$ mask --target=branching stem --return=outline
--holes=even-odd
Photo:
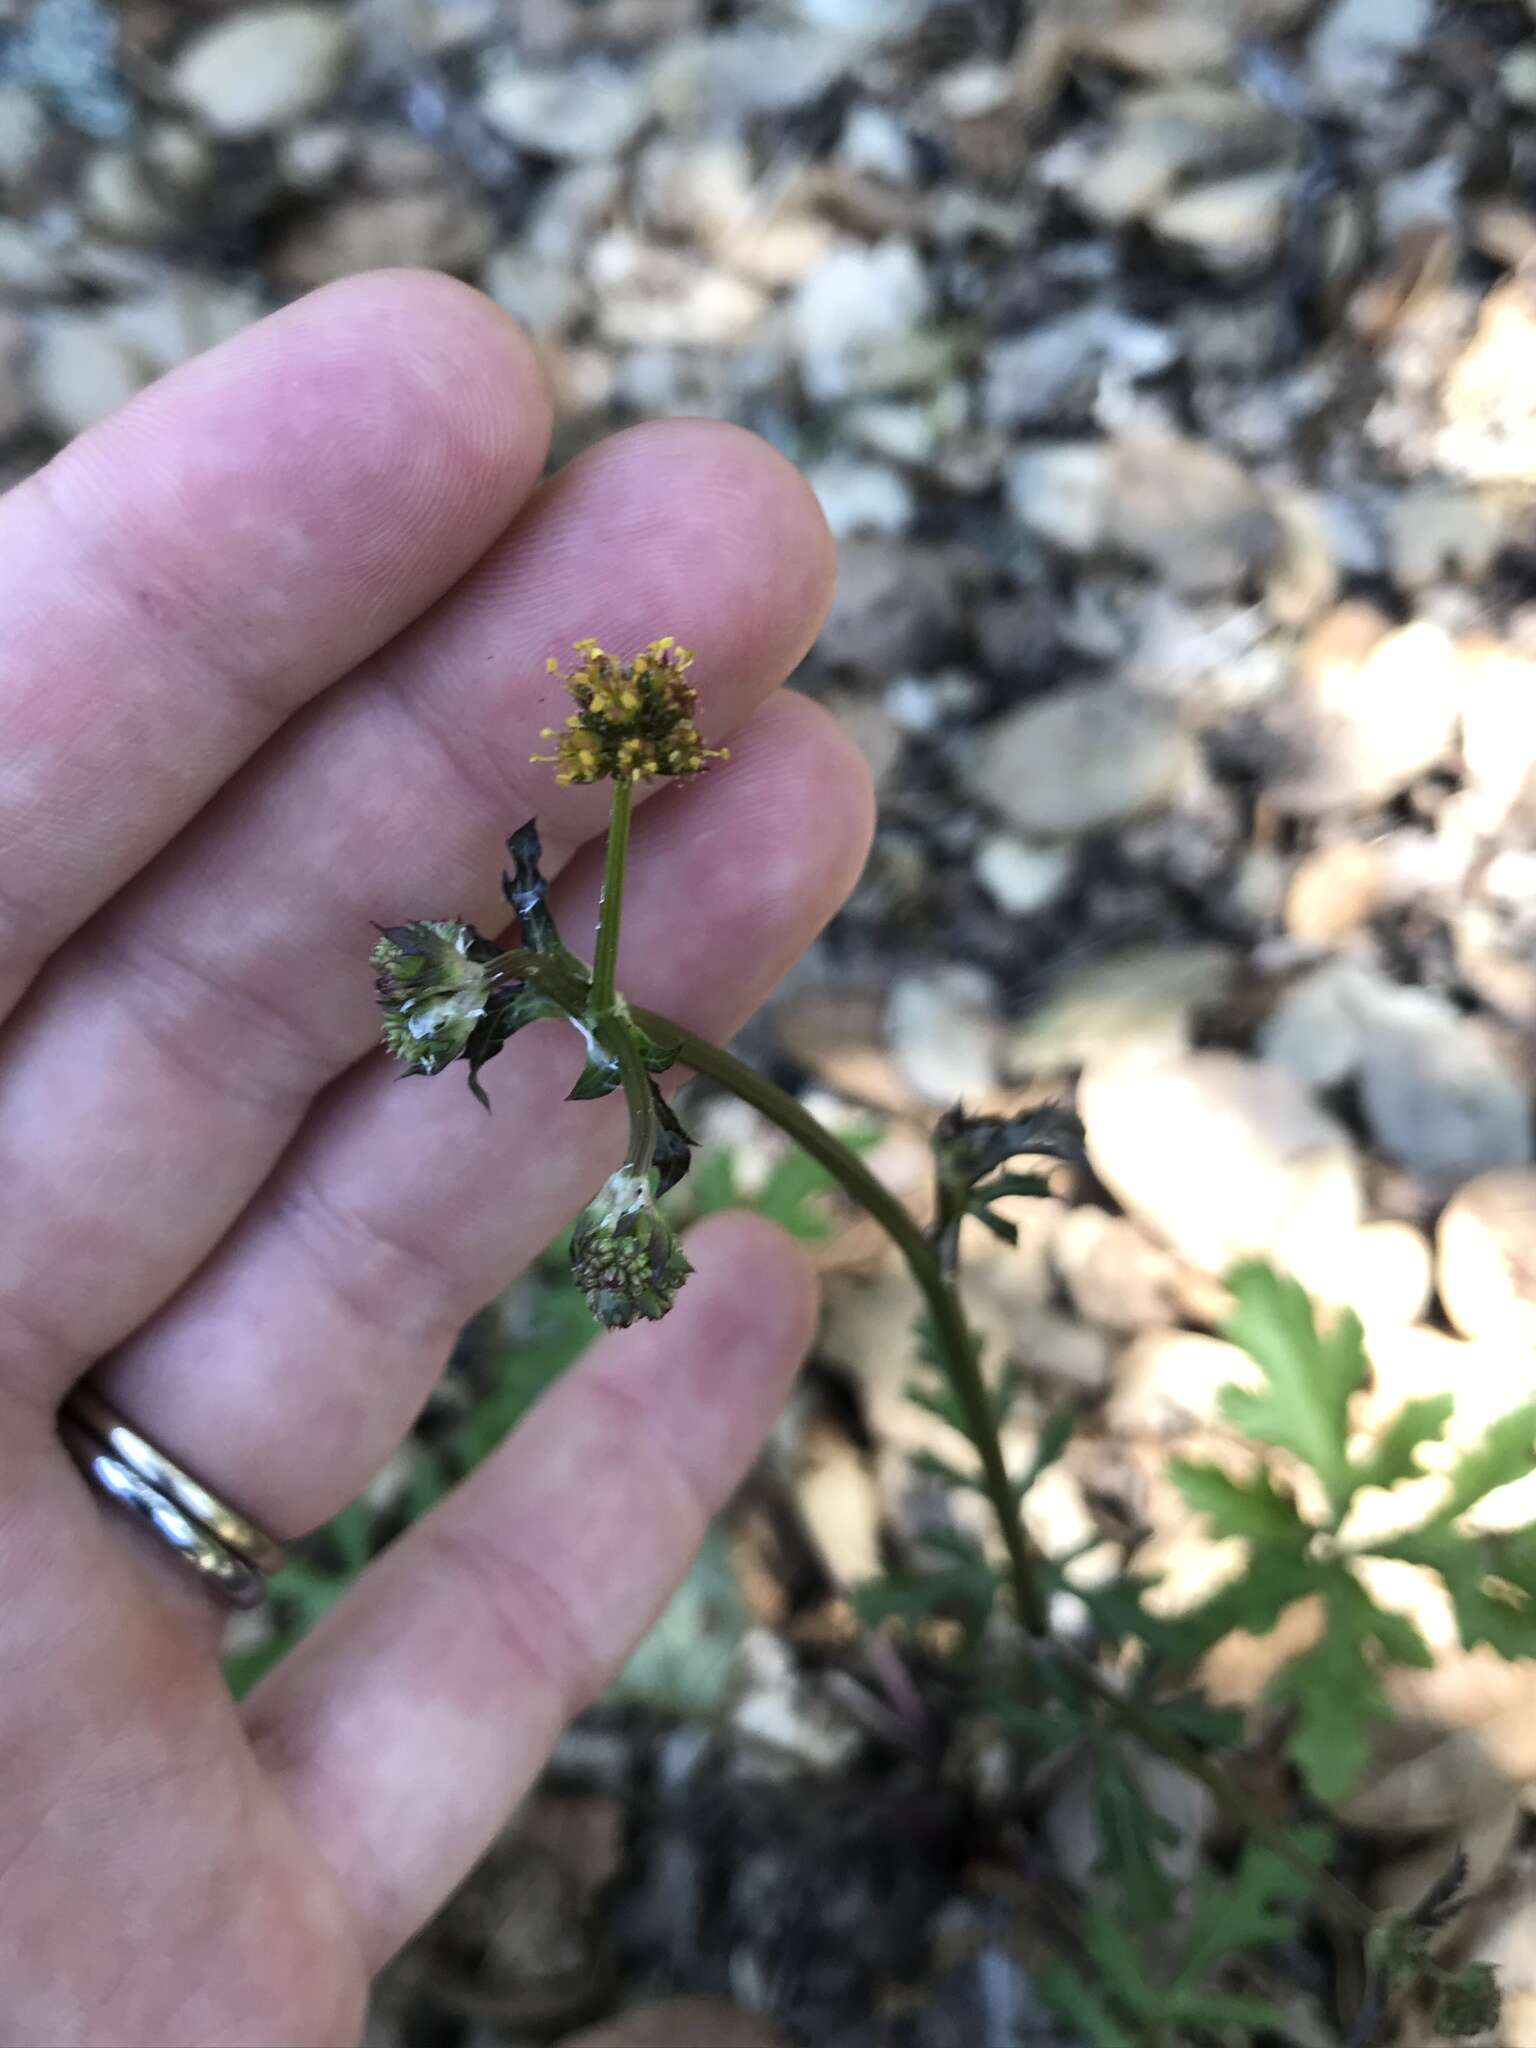
[[[980,1370],[977,1348],[943,1257],[902,1204],[852,1151],[811,1116],[796,1099],[733,1055],[662,1015],[637,1008],[632,1020],[657,1042],[676,1046],[679,1062],[712,1079],[763,1114],[823,1167],[892,1238],[925,1300],[949,1377],[981,1462],[983,1484],[1005,1546],[1014,1601],[1022,1626],[1037,1641],[1048,1634],[1048,1616],[1036,1558],[1023,1525],[1018,1494],[1006,1468],[991,1400]],[[1093,1666],[1058,1642],[1049,1653],[1065,1663],[1115,1727],[1185,1771],[1205,1787],[1235,1831],[1258,1836],[1306,1882],[1328,1919],[1360,1936],[1370,1935],[1377,1918],[1351,1891],[1297,1848],[1283,1829],[1269,1820],[1222,1770],[1161,1721],[1155,1712],[1118,1693]],[[616,950],[619,896],[605,888],[604,919],[592,982],[553,958],[531,954],[507,955],[503,965],[542,986],[572,1014],[603,1019],[603,1043],[616,1024],[611,1049],[638,1069],[638,1078],[625,1069],[626,1086],[648,1080],[611,995],[605,1014],[596,1003],[606,935],[611,935],[608,972]],[[955,1231],[938,1233],[952,1245]]]

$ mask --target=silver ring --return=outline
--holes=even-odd
[[[265,1575],[277,1572],[286,1560],[283,1548],[234,1507],[216,1497],[133,1428],[95,1393],[78,1386],[66,1402],[62,1417],[77,1440],[86,1471],[107,1494],[140,1515],[175,1552],[233,1604],[244,1608],[259,1604],[265,1594]]]

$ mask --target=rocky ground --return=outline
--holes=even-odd
[[[1066,1398],[1085,1428],[1033,1510],[1052,1549],[1130,1527],[1177,1586],[1210,1566],[1160,1473],[1170,1444],[1208,1430],[1233,1356],[1214,1334],[1224,1265],[1259,1248],[1365,1321],[1377,1371],[1372,1413],[1449,1388],[1463,1435],[1536,1389],[1536,588],[1536,9],[1525,0],[742,0],[358,0],[354,6],[0,0],[0,472],[13,480],[152,377],[307,287],[379,263],[431,263],[477,281],[538,337],[558,399],[560,455],[629,420],[684,411],[740,420],[805,464],[844,548],[837,609],[797,684],[831,703],[870,758],[884,801],[877,849],[852,906],[752,1037],[753,1050],[837,1113],[877,1122],[879,1169],[920,1201],[923,1129],[940,1107],[1076,1097],[1092,1164],[1028,1214],[1022,1251],[974,1248],[973,1313],[1031,1390],[1016,1427]],[[830,1243],[822,1353],[740,1511],[695,1632],[744,1636],[722,1724],[602,1709],[574,1733],[531,1814],[381,1999],[377,2040],[473,2047],[567,2035],[586,2048],[1048,2044],[1056,2038],[1032,1997],[1018,1901],[1095,1856],[1068,1785],[1016,1839],[988,1806],[984,1760],[957,1763],[944,1712],[857,1638],[842,1596],[938,1509],[910,1461],[926,1422],[905,1400],[910,1302],[901,1277],[852,1223]],[[1449,1651],[1402,1702],[1423,1740],[1383,1761],[1352,1816],[1378,1898],[1409,1899],[1453,1838],[1468,1845],[1479,1901],[1463,1940],[1504,1960],[1511,1996],[1536,2002],[1532,1680]],[[750,1166],[764,1140],[728,1111],[697,1112]],[[606,2019],[612,2006],[682,1996],[657,2018]],[[1302,2026],[1317,1960],[1294,1960]]]

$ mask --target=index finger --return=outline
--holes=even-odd
[[[0,1016],[10,1008],[47,956],[160,849],[289,715],[393,636],[465,573],[506,525],[536,481],[548,445],[548,404],[534,355],[519,330],[484,297],[443,276],[386,272],[348,280],[299,302],[161,381],[0,501],[0,616],[7,620],[0,703],[8,743],[0,760]]]

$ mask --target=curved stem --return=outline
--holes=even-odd
[[[967,1327],[960,1303],[934,1249],[904,1206],[846,1145],[825,1129],[794,1098],[734,1056],[670,1020],[646,1011],[634,1012],[643,1029],[663,1043],[676,1044],[680,1062],[712,1078],[765,1115],[822,1165],[892,1238],[925,1299],[951,1383],[967,1418],[971,1440],[981,1462],[983,1482],[1007,1551],[1013,1593],[1020,1620],[1031,1635],[1045,1635],[1048,1617],[1034,1557],[1000,1446],[991,1400],[980,1370],[975,1340]]]
[[[976,1348],[939,1255],[902,1204],[846,1145],[825,1129],[794,1098],[728,1052],[655,1012],[635,1011],[636,1021],[660,1042],[677,1044],[679,1061],[717,1081],[765,1115],[822,1165],[892,1238],[927,1301],[950,1378],[970,1424],[972,1438],[982,1462],[985,1488],[1007,1549],[1014,1597],[1022,1623],[1033,1637],[1046,1634],[1047,1619],[1033,1555],[1001,1451],[991,1402],[979,1369]],[[1211,1793],[1223,1815],[1242,1833],[1258,1835],[1288,1867],[1304,1878],[1330,1920],[1364,1936],[1376,1925],[1376,1916],[1351,1891],[1297,1848],[1285,1831],[1260,1813],[1223,1771],[1150,1712],[1120,1694],[1086,1661],[1055,1644],[1052,1651],[1069,1662],[1076,1680],[1095,1697],[1112,1723],[1191,1775]]]
[[[613,1008],[616,992],[616,973],[624,887],[633,803],[633,783],[620,779],[613,784],[599,922],[594,958],[591,994],[592,1008],[600,1015]]]
[[[636,1009],[633,1020],[657,1042],[676,1045],[680,1062],[718,1082],[764,1115],[829,1172],[895,1242],[928,1306],[947,1369],[983,1467],[983,1483],[1007,1550],[1013,1593],[1020,1620],[1033,1638],[1047,1635],[1047,1614],[1033,1555],[1001,1450],[992,1405],[956,1292],[937,1250],[904,1207],[851,1150],[813,1118],[796,1099],[728,1052],[657,1012]],[[1328,1919],[1360,1936],[1370,1935],[1377,1918],[1349,1889],[1298,1849],[1284,1830],[1259,1811],[1223,1771],[1142,1705],[1118,1693],[1091,1665],[1059,1642],[1050,1649],[1116,1726],[1202,1783],[1237,1832],[1255,1835],[1306,1882]],[[547,955],[506,955],[506,966],[545,986],[570,1013],[578,1014],[589,991],[582,977]],[[649,1097],[649,1078],[620,1018],[614,1017],[621,1038]]]

